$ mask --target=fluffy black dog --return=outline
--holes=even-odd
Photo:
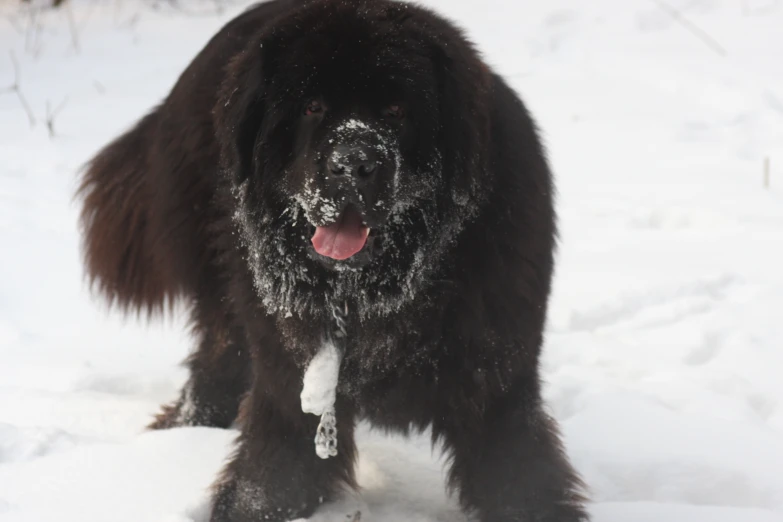
[[[110,301],[124,309],[158,313],[179,297],[189,301],[199,345],[188,361],[191,376],[180,398],[159,415],[152,428],[197,425],[242,427],[235,456],[216,485],[213,522],[279,521],[306,516],[344,487],[355,487],[353,430],[359,417],[398,433],[432,427],[433,440],[441,440],[451,456],[449,482],[466,510],[484,522],[585,522],[581,483],[564,456],[554,423],[542,410],[538,362],[552,274],[555,227],[551,175],[531,118],[515,93],[485,65],[457,28],[425,8],[384,0],[277,0],[254,7],[227,24],[192,62],[163,103],[95,157],[85,171],[81,187],[86,264],[93,281]]]

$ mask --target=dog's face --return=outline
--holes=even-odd
[[[281,197],[290,201],[292,214],[301,213],[306,224],[303,233],[307,254],[330,271],[351,268],[371,269],[370,265],[384,255],[393,255],[394,244],[389,236],[390,220],[400,216],[419,200],[433,199],[443,183],[437,140],[437,116],[431,109],[437,96],[432,67],[428,59],[413,63],[394,52],[380,55],[378,46],[367,37],[363,46],[345,46],[319,35],[301,38],[281,56],[280,63],[300,65],[277,71],[270,85],[270,98],[275,105],[289,107],[289,113],[282,118],[279,133],[260,136],[262,141],[268,140],[267,151],[280,153],[283,177],[276,185]],[[292,93],[290,85],[295,85],[299,88]]]
[[[343,299],[355,299],[366,314],[381,313],[398,307],[415,294],[477,204],[472,188],[476,171],[465,167],[472,159],[453,160],[463,152],[443,149],[460,145],[450,138],[454,132],[469,135],[470,129],[448,128],[455,120],[453,112],[471,108],[456,106],[445,92],[440,48],[424,30],[410,28],[410,12],[396,4],[377,2],[315,5],[302,11],[258,43],[259,61],[245,65],[245,78],[237,78],[225,85],[227,124],[247,130],[231,143],[238,153],[238,219],[260,295],[270,311],[303,312]],[[236,92],[254,78],[262,84],[249,104]],[[449,158],[461,168],[443,169]],[[240,112],[230,117],[232,102]]]

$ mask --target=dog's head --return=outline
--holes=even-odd
[[[487,105],[488,72],[473,50],[454,27],[424,9],[385,0],[315,1],[270,24],[229,66],[215,111],[216,132],[221,145],[222,163],[237,191],[239,207],[237,215],[260,293],[271,310],[298,311],[350,296],[359,300],[367,314],[393,308],[412,296],[465,222],[478,206],[484,180],[489,121]]]

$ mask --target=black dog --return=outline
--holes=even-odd
[[[236,454],[216,486],[213,522],[279,521],[306,516],[344,487],[355,487],[353,426],[359,417],[401,433],[428,427],[451,455],[449,482],[466,510],[485,522],[585,522],[581,483],[564,456],[555,425],[541,407],[539,360],[553,265],[555,226],[552,179],[533,122],[516,94],[486,66],[456,27],[426,9],[386,0],[277,0],[251,8],[222,29],[187,68],[166,100],[124,135],[105,148],[88,166],[81,185],[86,262],[90,275],[109,300],[126,310],[158,312],[180,297],[189,300],[199,345],[189,360],[190,378],[179,400],[163,409],[152,428],[195,425],[242,427]]]

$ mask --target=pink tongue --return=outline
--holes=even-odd
[[[337,260],[345,260],[359,252],[365,245],[370,229],[362,223],[362,217],[354,208],[348,207],[343,212],[336,222],[324,227],[317,227],[314,235],[311,240],[314,247],[318,254]]]

